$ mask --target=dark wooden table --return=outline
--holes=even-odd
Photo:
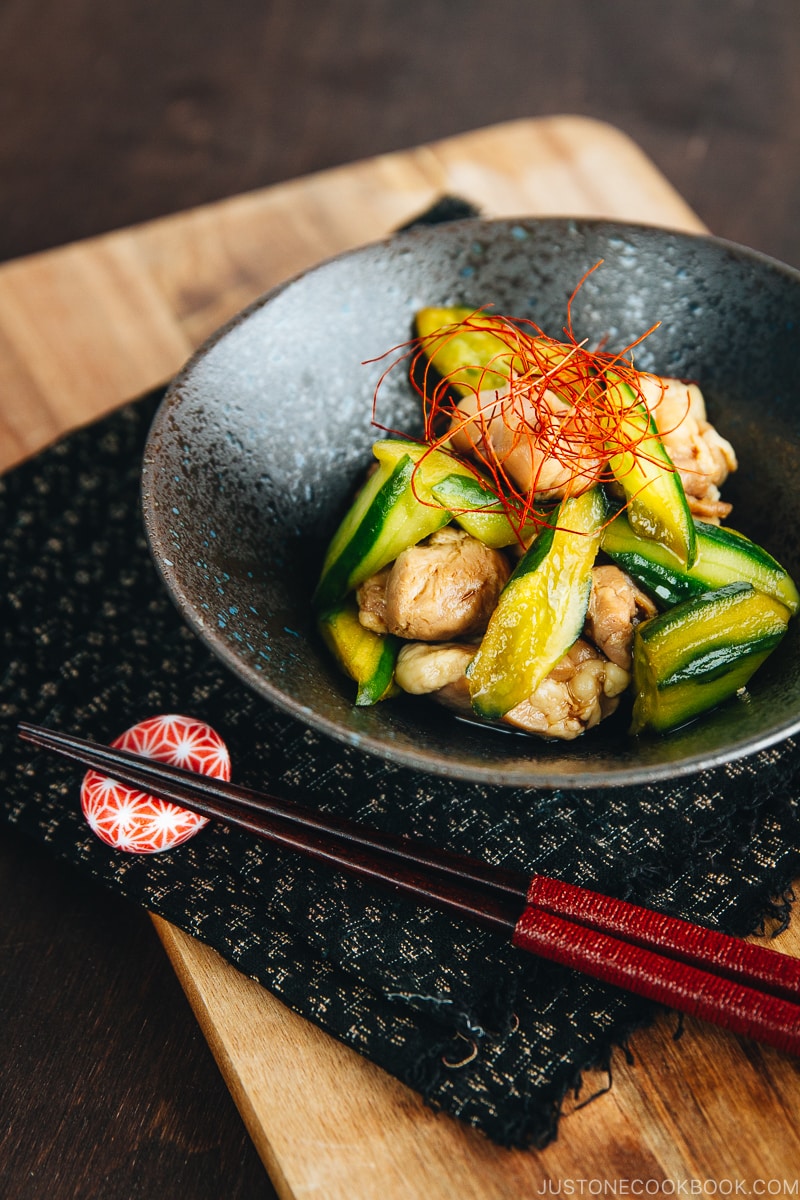
[[[198,0],[119,0],[112,6],[86,0],[6,0],[0,11],[0,257],[9,258],[340,163],[520,116],[574,111],[602,118],[631,134],[713,230],[800,265],[800,238],[796,218],[800,196],[800,29],[795,0],[603,0],[497,0],[492,4],[439,0],[353,0],[203,3]],[[57,865],[37,848],[4,831],[0,845],[0,902],[4,915],[0,980],[0,1195],[11,1197],[268,1197],[274,1194],[148,920]]]

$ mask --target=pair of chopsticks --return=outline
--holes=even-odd
[[[348,821],[256,791],[28,723],[18,725],[19,737],[135,788],[237,828],[425,904],[506,935],[515,946],[641,996],[800,1056],[800,959],[574,885],[543,876],[528,876],[404,838],[380,834]]]

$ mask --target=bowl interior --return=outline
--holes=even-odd
[[[148,534],[157,566],[186,620],[242,681],[305,722],[335,737],[398,762],[450,776],[514,785],[612,786],[693,772],[774,742],[799,728],[800,662],[796,621],[781,648],[755,676],[746,694],[669,736],[628,737],[626,710],[572,743],[551,743],[462,721],[424,700],[402,697],[367,709],[354,707],[348,680],[341,676],[316,635],[310,604],[324,549],[371,457],[373,394],[389,349],[408,341],[415,310],[429,304],[493,305],[494,311],[533,319],[555,337],[565,325],[567,300],[584,272],[603,259],[578,292],[571,313],[576,336],[620,349],[660,322],[636,353],[638,367],[700,382],[711,419],[737,449],[740,466],[723,491],[735,506],[730,523],[768,548],[796,577],[800,575],[799,512],[800,421],[795,394],[800,348],[800,275],[762,256],[714,239],[600,222],[560,220],[468,222],[414,231],[332,260],[279,288],[240,315],[195,355],[170,389],[151,429],[143,471],[143,503]],[[391,372],[379,392],[378,421],[410,435],[420,431],[416,400],[402,367]]]

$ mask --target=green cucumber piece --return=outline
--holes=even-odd
[[[766,550],[734,530],[695,520],[697,556],[691,567],[684,567],[666,547],[637,535],[623,511],[603,531],[601,548],[662,607],[670,607],[691,597],[738,580],[750,583],[757,590],[771,596],[783,604],[794,614],[800,606],[800,593],[790,575]]]
[[[434,496],[431,487],[449,474],[461,471],[472,474],[454,455],[416,442],[389,439],[376,442],[372,449],[379,466],[360,491],[331,541],[314,597],[316,611],[324,611],[338,604],[345,595],[393,560],[403,551],[450,522],[451,515]]]
[[[642,537],[664,545],[686,566],[693,565],[697,554],[695,526],[680,476],[669,458],[652,416],[631,387],[610,374],[607,378],[606,399],[615,416],[609,418],[623,441],[629,443],[632,448],[611,454],[608,467],[625,494],[628,518],[633,529]]]
[[[519,542],[527,542],[541,526],[543,518],[531,518],[518,530],[512,524],[503,505],[494,492],[476,477],[462,474],[451,474],[432,487],[433,494],[452,514],[454,520],[469,534],[492,548],[500,549]]]
[[[422,341],[423,353],[437,374],[460,396],[485,390],[504,392],[513,373],[531,370],[530,353],[525,362],[513,348],[520,332],[511,321],[464,306],[423,308],[415,315],[415,331]],[[535,350],[535,359],[542,372],[552,371],[557,380],[559,373],[572,386],[583,381],[582,369],[571,365],[576,347],[541,336],[522,333],[522,343]],[[472,317],[482,328],[476,328],[469,322]]]
[[[582,633],[591,589],[591,570],[595,560],[606,515],[606,502],[601,488],[595,487],[579,496],[563,500],[552,516],[552,524],[539,534],[505,586],[480,647],[467,670],[473,708],[484,717],[496,720],[530,696]]]
[[[788,609],[772,597],[756,590],[751,584],[739,581],[696,596],[641,624],[635,631],[633,654],[634,701],[631,731],[634,735],[648,728],[662,733],[683,724],[739,692],[784,636],[790,616]]]
[[[426,357],[439,376],[461,395],[485,389],[500,390],[507,385],[512,368],[513,354],[506,340],[488,330],[458,329],[476,311],[466,306],[426,307],[417,312],[415,318],[415,331],[423,341],[423,349]],[[491,323],[492,318],[480,314],[481,325]],[[490,365],[502,364],[500,371],[489,370]]]
[[[398,689],[394,682],[394,670],[401,643],[399,639],[391,635],[381,635],[362,626],[358,618],[358,607],[353,598],[349,597],[339,607],[324,614],[318,621],[318,627],[325,643],[342,669],[357,685],[356,706],[372,705],[397,693]]]

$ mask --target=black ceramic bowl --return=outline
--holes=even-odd
[[[639,368],[700,381],[712,420],[738,450],[740,467],[723,492],[734,505],[732,524],[769,549],[796,577],[800,576],[800,410],[796,398],[800,361],[800,273],[738,246],[714,239],[601,221],[550,220],[468,221],[409,232],[330,261],[273,290],[222,329],[193,357],[171,387],[151,430],[143,471],[144,513],[153,554],[166,585],[186,620],[235,675],[265,698],[322,732],[392,761],[453,777],[514,785],[612,786],[690,773],[772,744],[800,728],[800,658],[797,622],[743,695],[671,735],[628,737],[625,711],[574,742],[552,743],[463,722],[424,699],[401,697],[370,708],[354,708],[352,689],[317,638],[309,603],[326,545],[371,458],[373,393],[382,364],[363,365],[409,338],[414,313],[422,305],[464,303],[533,319],[551,335],[560,336],[570,294],[589,266],[605,260],[583,285],[572,310],[576,336],[622,348],[659,320],[661,324],[636,354]],[[417,402],[401,369],[381,388],[381,423],[410,433],[419,428]]]

